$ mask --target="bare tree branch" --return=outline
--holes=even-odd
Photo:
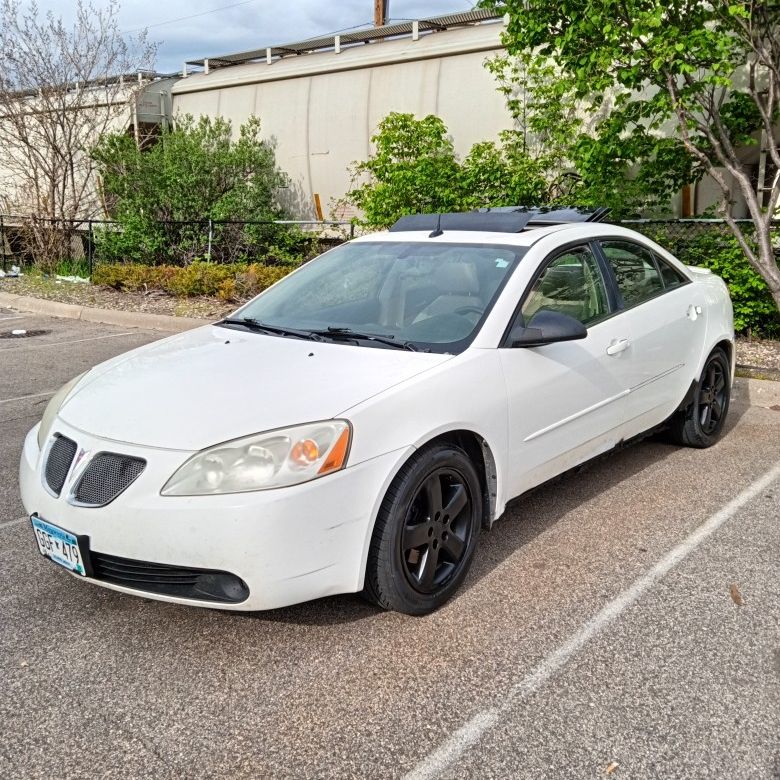
[[[94,217],[101,207],[94,179],[94,164],[88,153],[103,132],[125,126],[129,117],[128,107],[139,87],[137,78],[120,79],[121,75],[148,71],[154,59],[155,47],[147,42],[144,34],[131,40],[123,36],[117,26],[118,5],[113,0],[106,7],[96,8],[84,0],[76,0],[74,21],[69,28],[51,12],[43,16],[35,4],[23,5],[21,0],[0,0],[0,197],[0,208],[29,216],[35,234],[31,239],[35,257],[50,264],[69,252],[70,235],[58,237],[53,223]]]

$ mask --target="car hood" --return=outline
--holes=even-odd
[[[191,451],[249,434],[307,422],[332,418],[374,395],[450,359],[449,355],[311,341],[265,335],[210,325],[153,343],[101,364],[88,373],[61,408],[59,415],[66,423],[96,436],[139,445]]]

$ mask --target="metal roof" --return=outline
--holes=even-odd
[[[189,65],[205,66],[206,61],[210,68],[241,64],[257,60],[266,60],[269,55],[274,58],[311,53],[335,48],[335,40],[337,36],[342,47],[373,42],[390,38],[411,36],[416,28],[420,33],[437,31],[495,21],[503,17],[485,9],[475,9],[467,12],[447,14],[426,19],[400,21],[396,23],[333,35],[321,36],[297,42],[230,54],[187,61]]]

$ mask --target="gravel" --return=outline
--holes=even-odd
[[[780,371],[780,341],[767,339],[757,339],[737,338],[737,363],[741,365]]]

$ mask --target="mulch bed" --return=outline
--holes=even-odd
[[[193,298],[177,298],[158,290],[151,290],[147,292],[122,292],[106,287],[83,283],[61,281],[35,276],[23,276],[16,278],[0,278],[0,291],[89,307],[209,319],[217,319],[235,310],[239,304],[226,303],[216,298],[201,297]]]

